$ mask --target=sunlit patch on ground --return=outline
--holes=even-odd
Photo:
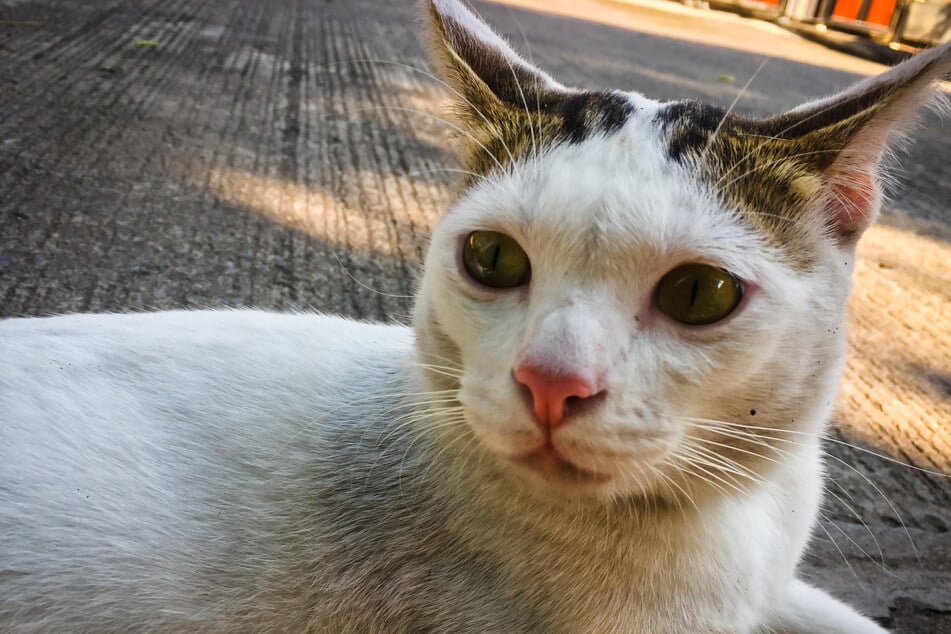
[[[854,290],[850,306],[849,340],[850,352],[838,405],[840,425],[849,437],[919,466],[951,474],[951,309],[951,244],[885,225],[871,227],[859,244]]]
[[[254,210],[271,220],[321,239],[338,248],[391,256],[396,243],[394,230],[398,220],[390,215],[369,213],[366,209],[358,209],[339,196],[279,177],[252,173],[234,169],[220,168],[213,171],[208,187],[216,197]]]

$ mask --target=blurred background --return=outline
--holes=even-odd
[[[716,0],[705,5],[713,7],[731,9],[766,19],[773,19],[782,24],[797,26],[805,35],[812,26],[818,33],[825,33],[828,29],[865,37],[875,43],[886,45],[893,50],[909,50],[936,45],[951,40],[951,2],[945,0]]]

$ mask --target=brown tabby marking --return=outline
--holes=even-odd
[[[578,143],[597,134],[609,134],[618,130],[636,109],[623,94],[606,91],[582,91],[565,89],[548,79],[486,47],[450,17],[440,14],[430,4],[430,19],[434,35],[433,56],[452,85],[461,87],[463,99],[456,104],[456,113],[468,135],[463,144],[463,168],[479,175],[485,175],[522,159],[529,159],[544,148],[561,143]],[[461,185],[468,188],[476,177],[469,175]]]
[[[816,232],[824,231],[842,246],[850,247],[876,214],[881,196],[879,165],[886,138],[863,144],[863,138],[892,134],[889,121],[909,119],[900,112],[905,96],[928,86],[946,49],[932,51],[901,67],[904,72],[886,73],[836,97],[769,118],[752,120],[695,101],[675,102],[662,107],[655,119],[667,136],[668,156],[691,169],[694,177],[705,183],[755,231],[783,253],[790,265],[804,272],[813,269],[818,258]],[[495,38],[490,32],[479,34],[463,27],[451,15],[441,14],[429,3],[434,61],[450,86],[457,91],[456,112],[463,126],[463,168],[470,173],[462,179],[461,188],[469,188],[479,177],[529,159],[553,144],[578,143],[597,135],[618,132],[637,107],[623,92],[569,90],[525,62],[501,42],[489,47],[480,37]]]
[[[725,111],[721,108],[690,101],[671,103],[659,112],[656,119],[667,131],[669,157],[692,168],[697,176],[719,194],[725,203],[739,211],[750,227],[764,235],[769,243],[784,250],[799,270],[811,269],[814,262],[814,238],[809,235],[808,218],[819,204],[854,205],[858,223],[835,223],[836,219],[851,215],[852,209],[840,209],[829,214],[829,230],[841,244],[853,244],[868,218],[858,207],[870,203],[879,186],[868,174],[853,174],[836,170],[837,161],[844,150],[848,151],[870,122],[880,117],[887,118],[890,106],[906,93],[918,88],[916,79],[929,76],[940,59],[936,57],[920,65],[904,83],[884,81],[866,90],[844,95],[834,102],[825,102],[764,119],[748,119]],[[856,187],[849,185],[854,178],[859,181]]]

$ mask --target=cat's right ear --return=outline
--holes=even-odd
[[[439,74],[456,97],[456,110],[463,122],[470,131],[485,130],[497,137],[503,129],[525,117],[531,119],[533,113],[543,107],[553,93],[566,92],[566,88],[522,58],[494,31],[457,0],[426,0],[432,41],[432,58]]]

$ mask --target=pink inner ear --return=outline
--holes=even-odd
[[[875,180],[869,173],[860,171],[845,171],[835,175],[829,189],[829,210],[832,222],[841,238],[849,238],[864,229],[872,220],[878,208],[880,196],[879,188]]]

